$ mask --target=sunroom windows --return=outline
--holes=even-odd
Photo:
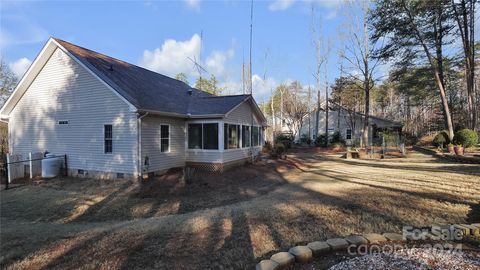
[[[262,138],[262,128],[257,126],[243,125],[232,123],[223,123],[223,131],[219,129],[219,123],[188,123],[188,149],[209,150],[220,150],[219,139],[223,138],[223,149],[226,150],[243,148],[247,148],[253,146],[261,146]],[[220,137],[219,131],[222,133]]]
[[[198,149],[215,150],[219,150],[218,143],[218,123],[193,123],[188,125],[188,149]]]

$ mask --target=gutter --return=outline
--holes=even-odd
[[[154,115],[166,116],[180,118],[193,119],[212,118],[221,118],[225,116],[224,114],[215,114],[195,115],[191,115],[189,112],[188,114],[174,113],[165,112],[152,110],[147,110],[144,109],[136,111],[139,112],[143,112],[148,113]]]
[[[0,115],[0,122],[7,123],[9,122],[9,116],[4,115]]]
[[[141,127],[142,119],[148,115],[149,113],[150,112],[145,112],[145,114],[138,116],[137,123],[137,164],[137,176],[139,180],[141,180],[142,174],[142,157],[141,146],[142,148],[141,141],[141,132],[142,128]],[[140,113],[137,114],[140,115]]]

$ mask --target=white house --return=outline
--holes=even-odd
[[[191,87],[182,82],[125,62],[55,38],[50,38],[0,111],[0,119],[8,123],[10,153],[17,154],[27,157],[30,152],[48,152],[68,155],[68,166],[70,175],[104,178],[137,177],[146,173],[161,172],[173,167],[194,166],[205,166],[218,170],[237,163],[243,163],[259,153],[263,142],[263,131],[266,124],[266,119],[251,95],[215,96]]]
[[[339,106],[333,105],[329,106],[328,121],[328,131],[329,135],[333,135],[335,132],[339,132],[348,145],[359,145],[363,132],[364,115],[357,112],[351,112]],[[326,114],[325,106],[319,110],[319,120],[318,131],[315,130],[316,126],[316,110],[306,116],[302,127],[297,136],[298,140],[302,135],[310,137],[314,142],[317,134],[326,134]],[[402,130],[403,124],[395,121],[374,116],[369,116],[369,144],[375,143],[379,136],[379,132],[387,130],[400,132]]]

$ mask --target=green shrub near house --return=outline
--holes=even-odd
[[[328,136],[324,133],[319,135],[318,136],[315,141],[315,146],[320,147],[326,147],[327,145]]]
[[[454,138],[454,143],[458,145],[461,145],[467,148],[470,147],[475,146],[478,142],[479,138],[477,133],[475,131],[468,129],[463,129],[456,132]]]
[[[309,134],[302,134],[300,138],[300,144],[306,145],[310,145],[312,142],[311,138],[307,135]]]
[[[330,144],[346,145],[345,144],[345,142],[341,135],[339,131],[335,131],[330,137],[330,141],[329,139]]]
[[[292,136],[288,134],[280,134],[276,136],[275,140],[275,144],[280,143],[284,145],[286,149],[291,148],[291,146],[293,142],[294,139],[293,136]]]

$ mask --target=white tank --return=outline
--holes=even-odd
[[[55,157],[55,155],[53,154],[46,154],[46,158],[42,160],[42,177],[45,178],[50,178],[55,177],[59,174],[60,170],[61,162],[61,158]]]

